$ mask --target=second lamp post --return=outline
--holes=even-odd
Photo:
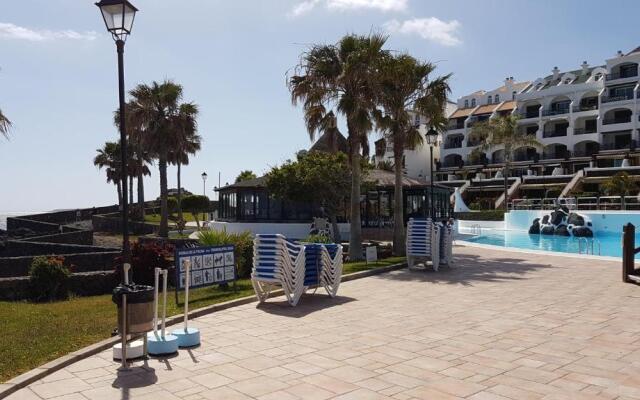
[[[435,215],[434,192],[434,173],[433,150],[434,146],[437,146],[438,142],[438,132],[432,127],[426,132],[426,141],[430,148],[430,163],[429,167],[430,173],[430,200],[429,198],[430,206],[430,215],[429,215],[432,220],[435,220]]]

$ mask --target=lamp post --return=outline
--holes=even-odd
[[[130,251],[128,225],[128,206],[127,163],[127,140],[125,122],[126,121],[125,112],[124,62],[123,59],[125,42],[132,29],[135,15],[138,10],[128,0],[100,0],[96,5],[100,10],[107,29],[116,43],[118,59],[119,106],[119,120],[121,151],[122,191],[122,221],[123,243],[123,259],[125,263],[130,263]]]
[[[206,180],[208,176],[206,172],[203,172],[201,175],[203,182],[203,196],[207,197],[206,196]],[[207,219],[206,218],[206,214],[204,212],[203,214],[203,220]]]
[[[430,173],[430,216],[432,220],[435,220],[434,193],[434,175],[433,150],[434,146],[437,146],[438,138],[438,132],[432,127],[426,132],[426,141],[430,148],[430,167],[429,165]]]

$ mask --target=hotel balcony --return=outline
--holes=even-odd
[[[539,116],[539,112],[537,111],[522,111],[524,112],[519,112],[515,114],[522,119],[534,118],[538,118]]]
[[[607,80],[605,81],[610,81],[627,78],[634,77],[638,76],[638,73],[637,68],[635,71],[631,70],[631,71],[622,72],[614,73],[607,74],[605,78]]]
[[[632,140],[628,142],[618,143],[605,143],[600,145],[600,151],[606,151],[625,150],[629,150],[636,147],[636,143],[635,140]]]
[[[543,131],[543,138],[547,138],[558,137],[567,136],[567,129],[566,127],[563,129],[552,129]]]
[[[445,142],[443,147],[445,148],[443,149],[451,149],[462,148],[462,142],[460,141],[456,141],[454,142]]]
[[[542,112],[542,116],[553,116],[567,114],[569,113],[569,108],[560,108],[562,109],[558,109],[544,110]]]
[[[598,110],[598,105],[597,103],[595,104],[585,105],[575,106],[573,107],[573,111],[574,113],[587,111]]]
[[[602,96],[601,98],[601,102],[604,103],[609,103],[622,101],[631,100],[634,98],[633,91],[628,92],[621,95],[611,96]]]
[[[464,129],[464,121],[450,121],[448,125],[447,124],[447,129],[450,130]]]
[[[629,118],[607,118],[602,121],[603,125],[619,124],[632,122],[629,115]]]
[[[595,128],[574,128],[574,135],[578,135],[589,134],[597,133],[597,129]]]

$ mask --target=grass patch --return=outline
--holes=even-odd
[[[160,225],[161,214],[145,214],[145,222]],[[193,215],[194,214],[187,212],[183,212],[183,219],[187,222],[195,222],[196,220]],[[177,220],[177,214],[172,214],[169,218],[169,226],[175,226],[175,220]],[[200,215],[200,221],[202,224],[202,215]]]
[[[109,294],[99,296],[79,297],[64,301],[48,303],[12,302],[0,302],[0,318],[3,337],[10,339],[0,341],[0,382],[4,382],[18,375],[54,359],[109,337],[116,324],[116,309]],[[210,287],[190,290],[190,310],[254,294],[249,279],[236,280],[235,292],[232,283],[228,288]],[[347,274],[386,266],[406,261],[403,257],[392,257],[372,263],[361,262],[345,263],[343,273]],[[177,305],[174,293],[170,292],[167,297],[167,314],[170,316],[182,313],[184,293],[180,291]]]

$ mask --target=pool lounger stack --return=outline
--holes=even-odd
[[[305,250],[304,246],[293,243],[281,235],[256,235],[254,242],[254,259],[251,277],[253,287],[260,302],[264,302],[268,297],[272,289],[276,286],[280,286],[283,290],[289,304],[295,306],[304,292],[305,268]]]
[[[406,251],[407,261],[410,268],[414,266],[418,260],[430,260],[433,265],[433,269],[437,272],[440,261],[440,229],[433,223],[431,219],[419,219],[411,218],[407,224],[406,247]]]
[[[444,224],[439,224],[440,238],[440,246],[439,253],[440,257],[439,264],[442,265],[450,265],[452,261],[452,257],[453,237],[454,234],[452,225]]]
[[[264,302],[274,286],[282,287],[289,303],[293,306],[297,304],[301,296],[308,288],[323,286],[331,297],[335,297],[341,280],[342,268],[342,246],[333,244],[314,244],[300,245],[288,240],[283,235],[256,235],[254,242],[254,264],[252,274],[252,283],[260,302]]]

